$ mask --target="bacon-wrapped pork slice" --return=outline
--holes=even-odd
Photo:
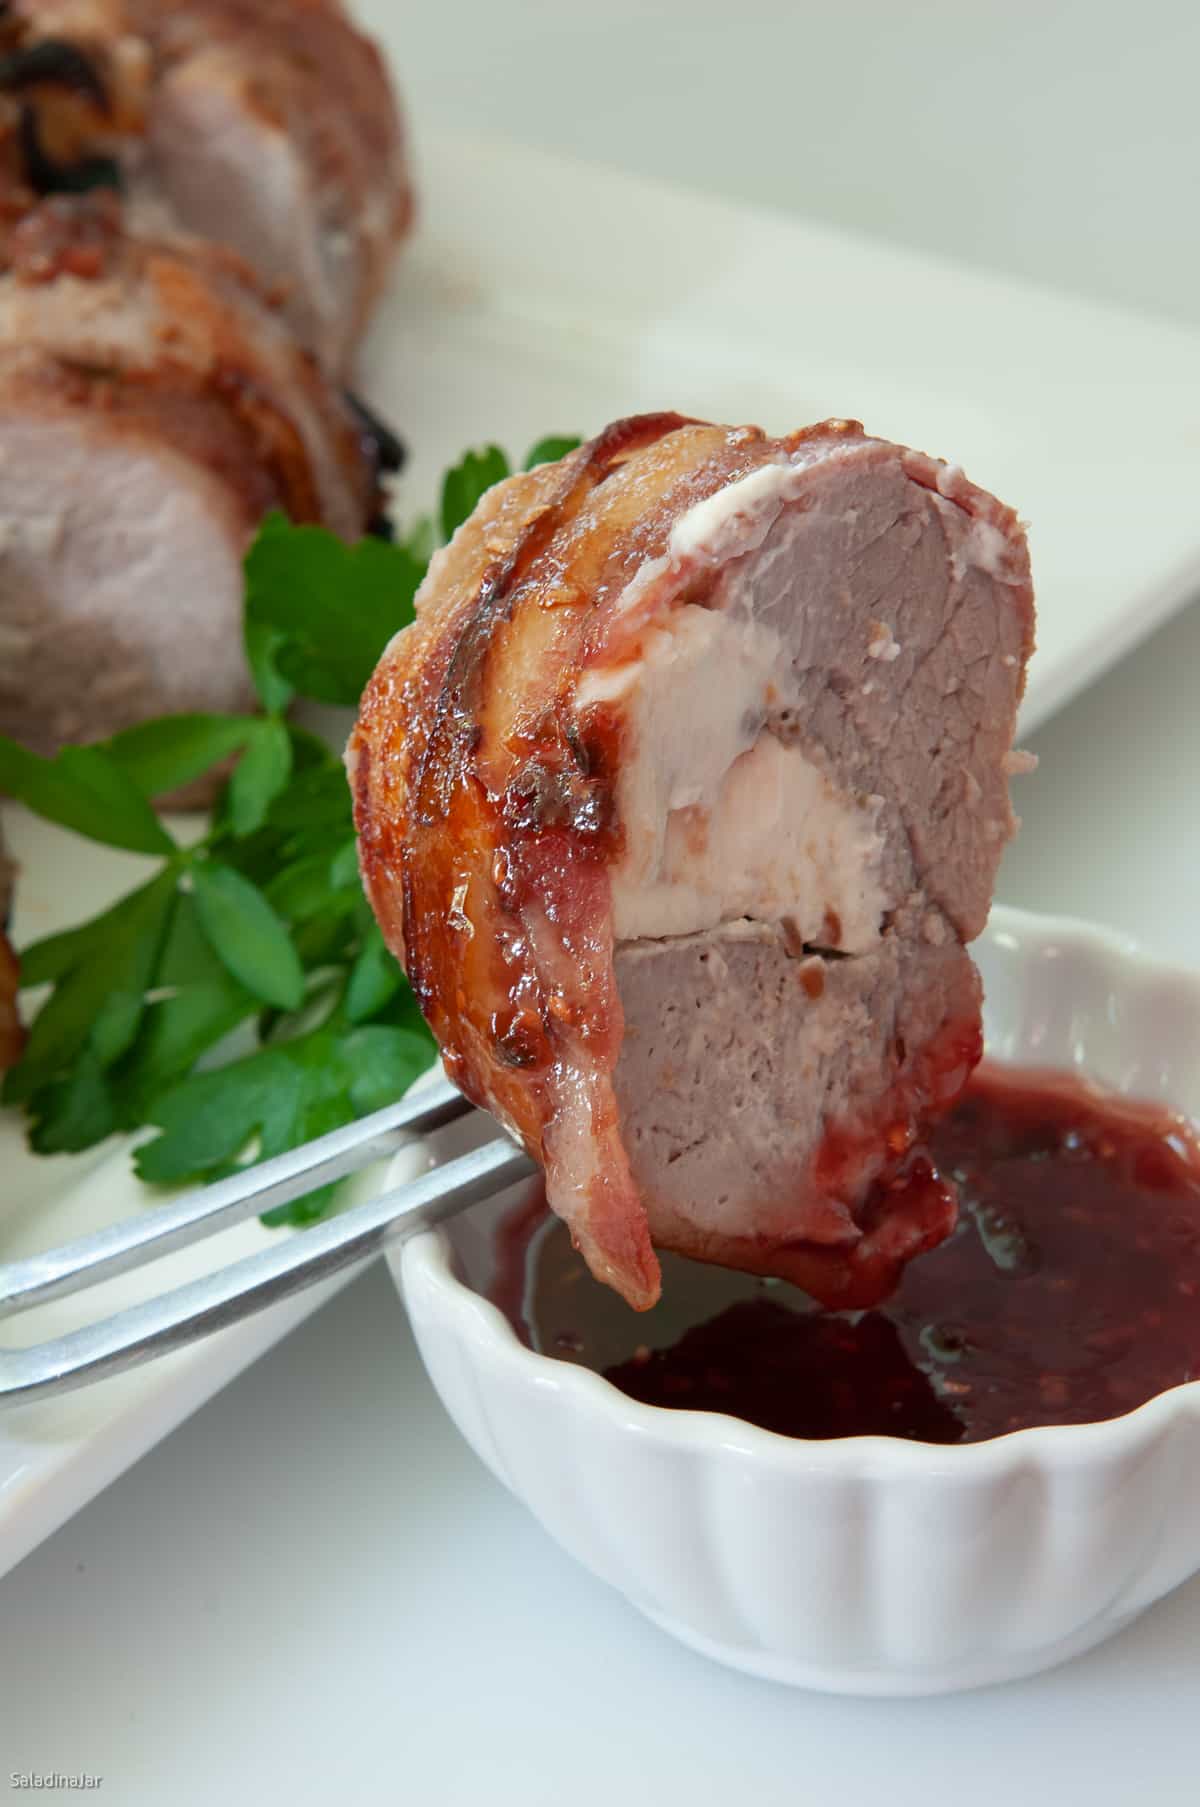
[[[951,1228],[955,1201],[911,1152],[923,1124],[955,1098],[980,1053],[980,985],[965,946],[984,926],[1000,852],[1015,827],[1008,796],[1012,733],[1034,626],[1028,557],[1016,517],[947,464],[866,436],[855,422],[829,422],[782,439],[660,415],[621,421],[567,459],[497,485],[430,568],[414,625],[392,641],[365,695],[348,754],[365,884],[389,945],[402,958],[455,1081],[514,1130],[545,1167],[548,1196],[597,1274],[640,1308],[659,1296],[656,1246],[797,1281],[828,1303],[865,1303],[889,1288],[901,1264]]]
[[[114,195],[50,198],[0,237],[0,729],[39,751],[108,734],[150,715],[184,709],[239,709],[253,698],[242,642],[242,556],[260,518],[272,506],[356,538],[376,508],[376,475],[355,416],[232,254],[202,243],[158,243],[128,236]]]
[[[31,100],[49,186],[54,166],[109,151],[117,155],[132,201],[163,203],[183,228],[238,250],[269,284],[278,284],[290,322],[333,368],[344,366],[355,346],[413,210],[404,136],[387,69],[375,45],[355,29],[338,0],[27,0],[17,0],[12,16],[22,28],[20,46],[8,60],[9,85]]]

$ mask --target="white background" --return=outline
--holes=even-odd
[[[809,1697],[726,1673],[680,1650],[560,1554],[469,1454],[431,1397],[385,1274],[375,1269],[318,1314],[0,1583],[0,1791],[11,1769],[87,1769],[105,1775],[100,1799],[123,1803],[519,1803],[529,1807],[885,1799],[893,1803],[1194,1802],[1200,1792],[1193,1726],[1200,1671],[1200,1582],[1186,1588],[1109,1646],[1041,1680],[945,1701],[868,1703]],[[1189,6],[922,0],[811,5],[482,0],[404,8],[376,0],[362,12],[387,30],[419,116],[447,119],[827,219],[1200,324],[1195,188],[1200,158],[1200,12]],[[1005,901],[1086,914],[1133,931],[1163,953],[1194,960],[1200,897],[1200,837],[1195,810],[1200,613],[1168,627],[1035,739],[1043,769],[1019,794],[1027,826],[1002,875]]]
[[[396,47],[398,67],[415,112],[740,199],[768,204],[1076,292],[1200,321],[1200,236],[1194,227],[1200,148],[1196,79],[1200,61],[1200,10],[1184,0],[851,0],[459,0],[459,4],[358,0],[357,13]]]

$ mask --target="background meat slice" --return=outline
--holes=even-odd
[[[268,285],[277,285],[290,324],[335,369],[347,364],[384,280],[395,245],[411,221],[412,203],[402,125],[384,60],[333,0],[74,0],[18,0],[16,15],[25,25],[27,47],[49,39],[78,47],[89,59],[110,101],[106,108],[68,83],[25,85],[37,104],[48,150],[60,158],[108,149],[118,154],[131,201],[145,209],[159,208],[185,229],[229,246],[245,257]]]
[[[18,222],[4,240],[0,281],[0,729],[42,753],[68,741],[97,738],[164,710],[248,708],[254,698],[242,648],[242,554],[260,518],[271,506],[355,538],[374,511],[376,480],[353,414],[232,255],[202,244],[145,240],[127,234],[114,197],[50,199]]]
[[[546,1164],[548,1192],[595,1270],[639,1306],[658,1296],[652,1244],[765,1272],[786,1272],[835,1303],[863,1302],[885,1290],[899,1263],[950,1228],[954,1204],[910,1158],[919,1128],[958,1093],[980,1051],[979,985],[963,945],[983,927],[1000,852],[1015,825],[1007,797],[1011,738],[1033,632],[1027,549],[1014,515],[949,467],[834,421],[782,440],[660,416],[619,423],[563,463],[498,487],[429,572],[416,625],[390,647],[366,696],[350,752],[364,877],[386,935],[403,958],[456,1079],[510,1123]]]

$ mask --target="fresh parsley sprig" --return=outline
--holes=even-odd
[[[393,544],[368,538],[350,547],[321,528],[293,526],[279,514],[268,516],[245,559],[245,641],[262,715],[183,714],[147,722],[105,741],[41,759],[0,735],[0,787],[37,814],[94,841],[159,860],[158,871],[94,919],[21,950],[21,986],[51,988],[33,1020],[23,1059],[4,1076],[3,1101],[25,1110],[31,1147],[46,1154],[85,1150],[118,1131],[157,1130],[133,1152],[137,1173],[154,1183],[205,1182],[306,1141],[396,1098],[433,1059],[433,1040],[369,910],[359,882],[350,796],[339,755],[286,715],[295,698],[353,706],[391,636],[413,618],[413,600],[437,539],[447,540],[509,466],[499,447],[470,452],[445,476],[436,523],[425,517]],[[232,760],[233,769],[196,838],[177,842],[157,814],[151,800],[195,782]],[[265,1222],[307,1222],[325,1210],[334,1188],[327,1187],[269,1215]],[[560,457],[578,441],[550,438],[533,447],[524,467]]]

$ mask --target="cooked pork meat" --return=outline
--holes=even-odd
[[[36,193],[119,181],[119,172],[111,155],[120,140],[144,131],[151,64],[148,45],[123,30],[122,6],[98,0],[56,0],[42,9],[5,4],[0,12],[0,125],[19,162],[5,158],[11,175],[19,169]]]
[[[25,26],[21,54],[10,61],[9,84],[31,99],[47,157],[61,161],[110,150],[120,161],[131,200],[140,208],[163,204],[184,228],[238,250],[269,284],[278,284],[290,322],[332,367],[343,367],[353,350],[413,210],[402,129],[386,67],[375,46],[355,29],[337,0],[115,0],[16,0],[16,15]],[[36,53],[48,43],[73,50],[95,74],[91,85],[69,61],[38,68]]]
[[[855,422],[829,422],[780,440],[662,415],[622,421],[567,459],[497,485],[430,568],[414,625],[391,642],[367,691],[348,753],[365,884],[389,945],[402,959],[456,1082],[510,1126],[545,1166],[548,1195],[596,1274],[643,1308],[660,1292],[655,1246],[795,1280],[830,1304],[866,1303],[889,1289],[901,1264],[951,1228],[955,1201],[912,1153],[923,1124],[957,1095],[980,1053],[980,984],[964,945],[984,927],[1000,852],[1015,827],[1008,796],[1011,740],[1034,624],[1026,543],[1014,515],[951,466],[866,436]]]
[[[253,696],[242,647],[242,555],[258,521],[272,507],[355,538],[376,509],[375,476],[356,417],[257,289],[235,255],[203,243],[156,243],[126,235],[115,196],[53,197],[19,220],[0,242],[0,729],[39,751],[102,736],[158,712],[249,707]]]
[[[15,872],[6,851],[2,831],[0,831],[0,1073],[14,1064],[21,1053],[24,1037],[17,1006],[19,969],[17,959],[6,933],[9,917]]]

